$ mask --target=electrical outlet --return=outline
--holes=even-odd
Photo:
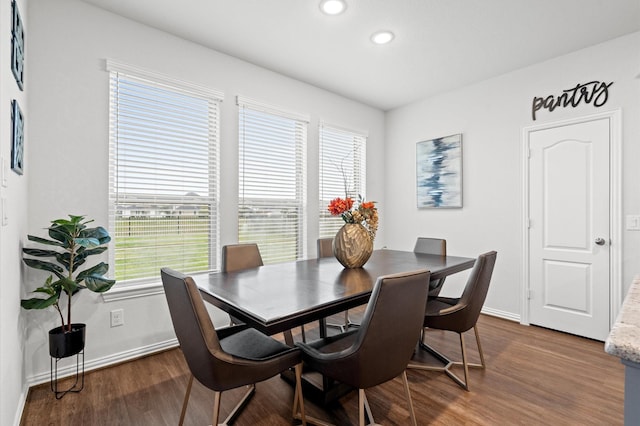
[[[124,314],[123,309],[118,309],[116,310],[112,310],[110,313],[110,323],[111,327],[115,327],[124,325]]]

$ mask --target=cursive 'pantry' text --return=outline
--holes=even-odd
[[[569,106],[576,107],[582,101],[588,104],[593,102],[594,107],[599,107],[605,104],[608,99],[608,89],[614,82],[607,83],[596,81],[592,81],[584,84],[577,84],[574,88],[563,90],[562,94],[556,98],[553,94],[546,97],[534,97],[532,105],[532,117],[535,122],[536,118],[536,112],[542,108],[552,111],[559,106],[565,107]]]

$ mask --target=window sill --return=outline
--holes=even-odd
[[[163,287],[161,282],[151,282],[153,283],[135,284],[125,285],[119,286],[117,285],[109,291],[102,294],[103,301],[106,303],[111,302],[140,297],[145,297],[164,293]]]

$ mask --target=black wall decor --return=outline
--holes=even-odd
[[[11,168],[17,173],[21,175],[23,174],[24,148],[24,118],[21,110],[16,100],[12,100],[12,145]]]
[[[22,22],[16,1],[12,1],[12,14],[13,18],[12,23],[12,53],[11,68],[17,83],[20,89],[23,90],[24,79],[23,81],[24,73],[23,67],[24,61],[24,31]]]
[[[607,83],[598,81],[591,81],[583,84],[577,84],[574,88],[563,90],[562,94],[557,97],[550,95],[546,97],[534,97],[532,105],[532,117],[535,122],[536,118],[536,112],[542,108],[552,111],[556,108],[561,106],[564,107],[571,106],[575,108],[582,100],[586,103],[592,103],[596,107],[604,106],[608,99],[608,90],[614,82]]]

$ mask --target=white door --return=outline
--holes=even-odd
[[[530,323],[598,340],[605,340],[609,332],[610,286],[610,237],[609,186],[610,124],[608,117],[589,121],[549,128],[529,133],[530,156],[529,161],[529,305]]]

